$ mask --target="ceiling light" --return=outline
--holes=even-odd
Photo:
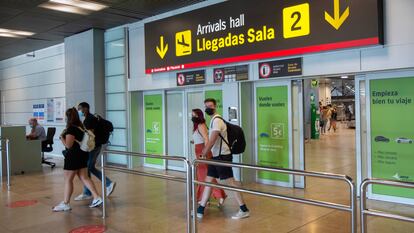
[[[19,36],[8,33],[1,33],[0,31],[0,37],[5,37],[18,38]]]
[[[108,6],[103,4],[86,1],[80,0],[50,0],[50,2],[67,5],[84,9],[92,11],[99,11],[104,9],[108,7]]]
[[[72,13],[85,15],[89,14],[89,12],[81,8],[76,7],[68,5],[64,5],[51,3],[45,3],[38,6],[47,9],[59,11],[68,13]]]
[[[14,30],[2,28],[0,28],[0,37],[6,37],[21,38],[31,36],[35,34],[36,33],[26,31]]]
[[[348,79],[348,76],[341,76],[341,79]]]

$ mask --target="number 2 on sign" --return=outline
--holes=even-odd
[[[302,4],[285,8],[283,10],[283,32],[284,38],[291,38],[309,35],[310,33],[310,22],[309,3],[304,3],[306,4]]]

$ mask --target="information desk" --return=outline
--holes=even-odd
[[[29,172],[36,172],[41,171],[41,140],[26,140],[26,130],[24,126],[0,126],[0,137],[10,139],[10,148],[9,146],[10,157],[11,173],[12,175],[21,174]],[[1,162],[0,160],[2,172],[0,174],[7,174],[6,165],[6,153],[2,152]],[[5,145],[3,145],[5,149]]]

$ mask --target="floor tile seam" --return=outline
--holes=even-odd
[[[337,210],[333,210],[315,219],[300,226],[296,228],[291,230],[292,231],[290,231],[286,233],[291,233],[300,229],[304,227],[305,227],[305,226],[318,221],[326,217],[331,214],[332,214]]]

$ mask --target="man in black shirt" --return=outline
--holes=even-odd
[[[90,108],[89,103],[83,102],[78,105],[78,111],[81,121],[83,120],[83,124],[86,129],[90,130],[95,133],[99,123],[98,118],[90,113]],[[95,141],[95,149],[89,153],[88,168],[88,174],[90,177],[91,173],[95,176],[100,180],[101,180],[102,175],[101,171],[96,168],[95,166],[97,159],[100,154],[102,147],[102,145]],[[91,192],[85,186],[83,193],[76,197],[74,200],[77,201],[87,200],[92,198]],[[110,179],[106,177],[106,190],[107,196],[111,195],[115,187],[116,183],[111,181]]]

